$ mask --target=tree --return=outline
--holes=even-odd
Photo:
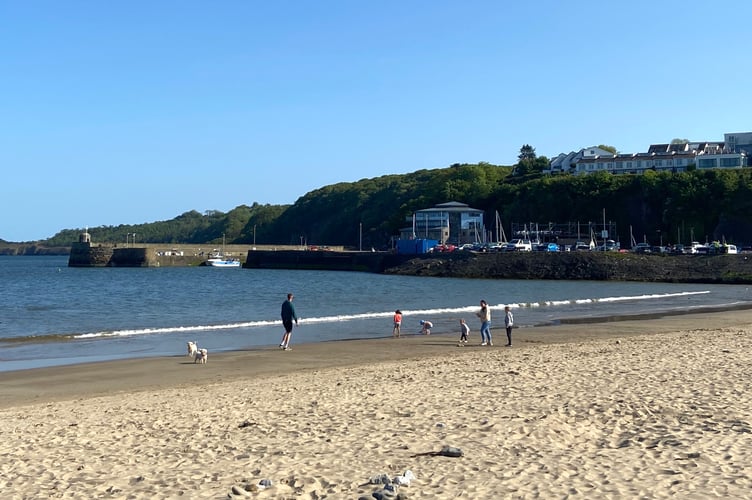
[[[690,140],[686,139],[675,138],[671,140],[670,144],[686,144],[690,142],[688,141]]]
[[[537,156],[535,152],[535,148],[534,148],[528,144],[524,144],[520,149],[520,153],[518,156],[518,160],[535,160]]]
[[[528,144],[524,144],[520,149],[520,152],[518,156],[519,162],[514,166],[512,174],[515,176],[523,176],[532,173],[536,170],[535,165],[537,157],[535,152],[535,148]]]
[[[618,153],[617,148],[613,147],[615,146],[605,145],[602,144],[597,146],[599,148],[610,152],[616,155]]]

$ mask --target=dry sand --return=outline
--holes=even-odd
[[[457,347],[457,335],[295,345],[291,352],[268,349],[209,356],[208,365],[196,365],[180,356],[8,373],[0,373],[0,489],[4,498],[239,498],[307,498],[358,499],[381,489],[367,481],[380,473],[393,477],[410,470],[416,478],[397,491],[407,498],[745,498],[752,494],[752,400],[749,395],[752,322],[750,310],[657,319],[515,330],[515,347]],[[446,445],[462,449],[462,458],[434,454]],[[267,478],[273,486],[259,491],[246,491]],[[493,336],[503,346],[503,331],[496,329]]]

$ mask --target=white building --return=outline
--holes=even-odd
[[[602,171],[614,174],[642,174],[648,170],[657,171],[684,172],[693,164],[697,169],[740,168],[748,165],[748,151],[752,153],[752,132],[742,134],[726,134],[725,139],[732,139],[728,142],[694,142],[675,144],[654,144],[650,146],[647,153],[621,154],[600,154],[593,156],[584,156],[574,163],[574,173],[580,176]]]
[[[400,239],[433,239],[443,243],[449,242],[457,244],[480,242],[485,231],[482,210],[471,208],[467,204],[456,202],[447,202],[429,208],[416,211],[407,221],[412,223],[411,227],[403,228],[400,232]]]
[[[742,133],[728,133],[724,134],[724,142],[727,148],[732,151],[738,153],[742,152],[746,154],[748,158],[752,155],[752,132],[746,132]]]
[[[592,158],[598,156],[603,156],[610,155],[613,153],[594,146],[592,147],[580,149],[578,152],[562,153],[550,161],[549,165],[549,169],[545,170],[544,173],[573,173],[577,162],[584,158]]]

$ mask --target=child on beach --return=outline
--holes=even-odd
[[[513,314],[509,306],[505,306],[505,326],[508,343],[506,344],[507,348],[512,346],[512,330],[514,323],[514,319]]]
[[[470,331],[470,328],[467,324],[464,319],[460,319],[461,334],[458,346],[462,346],[462,345],[467,343],[468,341],[468,335]]]
[[[401,333],[402,314],[400,310],[396,310],[393,319],[393,337],[399,338]]]
[[[421,333],[425,335],[430,335],[430,331],[433,326],[433,325],[430,321],[424,320],[420,320],[420,325],[422,326]]]

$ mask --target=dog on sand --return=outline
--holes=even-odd
[[[194,364],[198,362],[198,363],[205,364],[207,363],[208,355],[208,350],[204,348],[200,348],[202,349],[197,349],[197,350],[194,357]]]
[[[190,357],[194,358],[198,349],[197,344],[195,341],[191,341],[187,342],[187,356]]]

